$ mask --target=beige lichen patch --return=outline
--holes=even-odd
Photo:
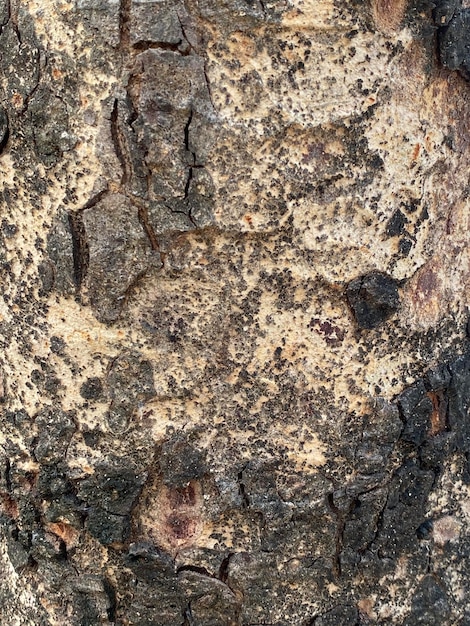
[[[376,597],[374,596],[367,596],[359,600],[357,604],[359,611],[371,619],[376,619],[377,616],[375,611],[375,607]]]
[[[337,33],[329,35],[330,53],[325,64],[325,36],[313,26],[307,29],[285,33],[272,32],[278,58],[275,62],[271,48],[258,46],[263,37],[257,32],[243,35],[242,46],[246,63],[234,65],[231,60],[240,38],[236,33],[229,38],[230,53],[217,41],[211,42],[208,50],[210,78],[213,88],[211,92],[218,114],[224,119],[230,119],[232,124],[242,125],[245,133],[253,128],[257,134],[264,134],[272,124],[287,126],[294,123],[309,127],[349,117],[365,110],[374,103],[374,95],[386,72],[381,40],[360,34],[354,53],[348,59],[349,71],[345,74],[342,68],[347,40]],[[359,68],[363,90],[357,90],[354,68]],[[266,39],[270,34],[263,30]],[[285,45],[286,35],[290,45]],[[292,67],[290,74],[284,70]],[[257,42],[256,54],[251,55],[255,48]]]
[[[300,30],[314,27],[319,30],[326,29],[338,28],[338,22],[334,20],[334,4],[333,0],[295,0],[290,2],[291,8],[282,15],[282,23],[283,27],[291,29]]]
[[[457,541],[460,535],[463,523],[454,516],[447,515],[434,521],[433,526],[433,538],[436,545],[442,548],[446,543]]]
[[[297,471],[309,472],[322,465],[326,462],[324,454],[326,448],[319,439],[317,434],[312,431],[308,426],[304,425],[299,426],[291,425],[285,425],[285,427],[280,426],[273,429],[270,439],[275,445],[286,450],[285,454],[288,460]]]
[[[311,200],[305,200],[297,201],[294,211],[294,222],[301,235],[305,248],[312,251],[322,261],[320,266],[322,274],[326,280],[333,282],[339,278],[338,267],[329,263],[327,259],[337,255],[346,260],[346,273],[342,272],[341,276],[346,281],[350,280],[356,276],[372,269],[372,262],[375,266],[385,265],[395,252],[393,242],[384,242],[372,259],[371,251],[379,233],[379,229],[367,228],[375,218],[373,210],[354,198],[341,198],[342,204],[329,205],[319,204]],[[326,225],[335,225],[332,230]],[[336,184],[340,186],[341,181]]]

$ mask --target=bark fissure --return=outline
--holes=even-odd
[[[242,501],[242,505],[245,509],[250,507],[250,502],[248,494],[247,494],[245,485],[243,477],[243,470],[239,472],[237,476],[239,493],[240,496]]]
[[[130,45],[130,20],[132,4],[132,0],[120,0],[119,19],[119,28],[120,38],[119,47],[124,53],[128,53]]]
[[[61,13],[53,3],[0,3],[0,30],[2,34],[0,136],[4,219],[1,224],[2,310],[2,424],[0,518],[1,622],[82,623],[219,625],[232,626],[267,624],[353,624],[377,620],[408,626],[418,622],[447,626],[467,620],[469,594],[466,492],[470,477],[468,296],[465,252],[468,248],[468,94],[462,77],[437,65],[429,31],[438,26],[440,60],[465,72],[466,14],[460,2],[439,2],[433,19],[443,10],[447,24],[432,23],[432,9],[378,0],[365,12],[357,1],[304,3],[302,15],[280,1],[78,0]]]
[[[125,186],[129,181],[131,177],[132,170],[127,153],[127,148],[121,131],[119,117],[119,100],[115,98],[111,115],[111,133],[115,151],[122,169],[121,185]]]
[[[175,52],[184,56],[190,53],[189,52],[181,50],[181,46],[182,40],[174,44],[173,43],[153,41],[139,41],[133,44],[133,49],[137,52],[142,52],[146,50],[153,49],[158,49],[158,50]]]
[[[72,241],[73,266],[74,272],[74,278],[77,294],[80,292],[85,280],[87,274],[89,263],[89,250],[85,226],[82,213],[81,211],[77,211],[68,213],[68,218]]]
[[[47,57],[42,51],[38,51],[37,56],[37,79],[33,87],[29,92],[24,99],[23,105],[21,111],[22,116],[27,112],[31,102],[38,90],[41,85],[42,81],[43,70],[46,68],[48,62]],[[42,68],[41,61],[43,61],[44,65]],[[42,54],[44,56],[41,58]]]
[[[160,252],[160,247],[158,239],[150,222],[147,207],[137,203],[138,209],[138,217],[141,224],[146,234],[151,246],[152,250]]]

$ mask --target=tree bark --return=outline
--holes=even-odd
[[[465,3],[413,0],[213,0],[0,0],[1,335],[0,524],[0,619],[1,625],[244,626],[469,625],[470,349],[468,343],[469,232],[468,193],[470,104],[467,55],[469,11]]]

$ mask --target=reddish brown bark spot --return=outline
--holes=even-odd
[[[18,109],[22,107],[23,105],[23,97],[18,93],[14,93],[11,99],[11,104],[12,104],[14,108]]]
[[[183,488],[175,488],[170,490],[168,497],[171,507],[176,509],[183,506],[194,506],[196,499],[194,485],[190,483],[189,485]]]
[[[194,535],[195,531],[196,525],[195,521],[184,515],[180,516],[176,512],[168,517],[167,522],[168,529],[170,533],[175,539],[180,540],[185,540],[190,539]]]
[[[172,553],[176,553],[182,548],[194,544],[198,537],[204,524],[202,505],[203,496],[201,484],[197,481],[192,481],[184,487],[169,487],[161,483],[156,485],[154,489],[147,495],[145,509],[141,512],[140,523],[141,531],[157,544]]]
[[[437,391],[435,392],[428,392],[428,396],[432,402],[433,408],[430,419],[430,430],[429,432],[430,436],[434,436],[446,429],[447,402],[442,391]]]
[[[418,297],[426,300],[430,298],[438,288],[438,279],[436,273],[430,268],[423,270],[418,280],[417,287],[417,293]]]
[[[379,29],[387,31],[393,31],[399,28],[403,20],[406,6],[406,0],[373,0],[373,14],[376,25]]]
[[[63,540],[68,550],[69,549],[78,545],[79,537],[79,531],[71,526],[72,525],[62,522],[57,522],[55,523],[51,523],[46,526],[46,530]]]
[[[414,147],[412,157],[412,162],[416,162],[419,156],[421,146],[418,142]]]
[[[335,324],[329,320],[321,320],[317,318],[312,318],[310,322],[309,327],[322,337],[328,345],[336,345],[340,344],[343,340],[345,335],[344,331]]]
[[[10,496],[6,493],[0,493],[0,510],[2,510],[5,515],[15,520],[18,517],[19,513],[18,507],[16,501]]]

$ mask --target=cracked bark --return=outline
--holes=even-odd
[[[158,2],[77,0],[69,6],[0,0],[0,204],[2,289],[0,317],[0,625],[241,626],[463,625],[469,622],[470,349],[468,327],[468,183],[469,157],[468,10],[462,2],[312,1],[162,0]]]

